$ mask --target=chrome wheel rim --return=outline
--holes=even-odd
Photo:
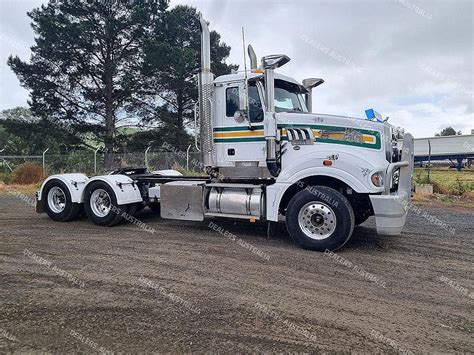
[[[90,202],[90,206],[94,214],[99,217],[105,217],[109,214],[112,205],[110,195],[103,189],[98,189],[93,191],[91,195]]]
[[[301,208],[298,217],[299,226],[305,235],[312,239],[319,240],[325,239],[331,236],[336,228],[336,217],[334,211],[325,203],[313,201],[306,204]]]
[[[48,193],[48,205],[51,210],[55,213],[60,213],[65,210],[66,204],[66,196],[63,190],[56,186],[52,188],[51,188]]]

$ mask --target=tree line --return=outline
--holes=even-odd
[[[158,146],[167,141],[185,150],[191,139],[190,134],[193,117],[193,107],[198,95],[195,78],[200,66],[200,15],[196,8],[180,5],[170,9],[168,0],[147,1],[54,1],[28,12],[35,35],[35,43],[31,48],[30,61],[25,61],[14,55],[9,56],[8,65],[18,77],[21,85],[29,91],[28,109],[18,108],[4,111],[0,123],[0,140],[9,140],[9,149],[26,150],[41,149],[46,143],[69,148],[102,145],[105,153],[105,165],[110,168],[113,164],[113,152],[126,146],[129,150],[143,150],[151,140]],[[228,74],[238,66],[225,64],[230,51],[217,32],[211,31],[211,68],[216,75]],[[143,130],[131,130],[126,127],[147,127]],[[22,140],[23,144],[12,144],[12,139]]]

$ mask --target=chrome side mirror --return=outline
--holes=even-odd
[[[290,61],[290,59],[288,56],[280,54],[275,54],[277,55],[269,55],[262,58],[262,67],[265,69],[275,69],[284,65]]]
[[[308,79],[304,79],[302,83],[304,87],[308,90],[310,90],[324,83],[324,80],[320,78],[306,78]]]
[[[302,83],[304,87],[308,92],[309,93],[305,94],[306,100],[306,105],[308,109],[309,112],[312,112],[312,89],[324,83],[324,80],[320,78],[306,78],[308,79],[304,79]]]

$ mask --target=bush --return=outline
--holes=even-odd
[[[42,167],[32,162],[27,162],[17,167],[12,174],[12,182],[15,184],[25,185],[28,184],[33,184],[41,182],[43,178],[43,172]]]
[[[433,188],[433,192],[439,194],[449,195],[450,193],[450,191],[440,184],[438,182],[434,181],[432,182]]]
[[[12,179],[12,175],[9,173],[0,173],[0,183],[9,184],[10,184]]]
[[[416,183],[421,184],[430,184],[430,180],[427,173],[424,173],[420,171],[416,174],[414,179]]]
[[[455,189],[458,195],[462,195],[466,192],[466,188],[462,182],[461,181],[459,177],[460,176],[457,176],[455,182]]]

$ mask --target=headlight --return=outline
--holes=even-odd
[[[383,178],[381,173],[379,172],[375,172],[377,173],[372,174],[371,179],[372,184],[377,187],[382,187],[383,185]]]

